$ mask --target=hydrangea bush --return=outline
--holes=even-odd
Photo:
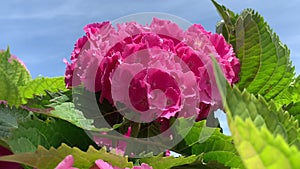
[[[89,24],[84,27],[85,35],[77,40],[69,62],[65,58],[66,68],[65,77],[39,77],[32,79],[25,64],[7,50],[0,53],[0,168],[77,169],[160,169],[205,168],[299,168],[300,131],[298,122],[300,118],[300,77],[296,75],[290,59],[288,47],[280,42],[279,38],[258,13],[249,8],[238,14],[212,0],[212,2],[223,19],[216,25],[216,33],[207,32],[200,24],[193,24],[185,30],[174,22],[154,17],[151,23],[142,25],[134,21],[116,24],[106,22]],[[223,134],[218,119],[214,117],[214,112],[222,110],[226,114],[231,136]]]

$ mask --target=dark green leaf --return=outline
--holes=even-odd
[[[18,109],[14,107],[9,107],[2,104],[2,106],[0,103],[0,140],[2,140],[10,136],[13,129],[19,128],[18,127],[19,123],[24,121],[28,118],[30,117],[28,111],[22,109]]]
[[[293,103],[292,103],[287,107],[287,111],[292,115],[298,120],[298,124],[300,121],[300,100],[299,102]]]
[[[32,118],[20,123],[19,124],[18,128],[14,129],[10,137],[6,141],[10,148],[14,153],[30,152],[34,152],[39,144],[47,148],[53,147],[57,147],[61,145],[61,143],[65,143],[71,146],[75,146],[83,150],[87,149],[89,145],[97,146],[90,138],[85,131],[63,120],[52,118],[48,118],[45,122],[35,117]]]
[[[236,41],[235,32],[235,25],[238,18],[238,15],[224,6],[223,5],[219,5],[215,0],[212,0],[212,1],[220,15],[223,19],[222,21],[218,23],[217,28],[217,33],[223,34],[223,35],[227,41],[235,47]]]
[[[220,132],[220,129],[216,128],[207,127],[205,120],[199,122],[195,122],[192,128],[187,132],[186,130],[191,122],[187,119],[178,119],[179,121],[177,128],[177,133],[180,135],[185,136],[182,142],[181,142],[175,147],[171,150],[184,155],[188,155],[193,154],[198,155],[203,154],[203,157],[206,163],[213,161],[216,161],[221,164],[228,167],[243,168],[242,162],[235,148],[230,136],[226,136]],[[188,133],[186,136],[186,132]]]

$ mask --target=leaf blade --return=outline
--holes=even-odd
[[[251,93],[258,95],[262,95],[268,101],[275,98],[284,89],[292,83],[295,72],[290,60],[290,55],[289,50],[286,45],[283,45],[280,41],[278,37],[264,20],[263,17],[253,10],[249,9],[244,10],[241,14],[237,15],[225,7],[220,5],[213,1],[213,2],[224,21],[220,26],[224,25],[227,29],[218,28],[218,33],[229,34],[230,36],[226,37],[228,42],[230,42],[233,46],[237,56],[240,60],[241,66],[240,80],[237,84],[240,90],[246,89]],[[229,27],[231,31],[228,33]]]
[[[48,150],[40,145],[37,149],[36,152],[17,154],[9,156],[4,156],[0,157],[0,161],[7,161],[20,163],[41,169],[51,169],[55,168],[58,164],[60,162],[68,155],[72,155],[74,158],[74,167],[83,168],[91,168],[94,164],[95,160],[102,159],[110,163],[114,166],[123,167],[121,168],[130,167],[130,169],[133,165],[132,162],[128,162],[128,158],[116,155],[111,153],[107,153],[105,148],[98,150],[91,146],[88,148],[86,152],[82,151],[76,147],[72,148],[66,145],[67,144],[63,144],[56,149],[52,147]]]
[[[67,91],[67,90],[64,83],[64,78],[62,77],[47,78],[41,77],[39,77],[30,81],[24,85],[19,87],[20,94],[22,98],[22,104],[26,104],[27,103],[27,99],[31,99],[32,98],[36,95],[38,96],[47,94],[46,91],[53,92],[63,91]]]

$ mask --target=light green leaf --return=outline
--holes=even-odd
[[[222,165],[226,167],[234,168],[238,168],[240,169],[245,168],[241,159],[241,158],[237,152],[223,151],[212,151],[205,153],[203,156],[203,162],[206,163],[215,162],[215,161]]]
[[[263,97],[259,97],[257,98],[253,95],[245,91],[241,93],[238,88],[234,87],[233,89],[227,89],[226,106],[226,113],[230,112],[230,114],[233,118],[238,116],[244,120],[250,118],[255,124],[259,128],[263,127],[267,127],[268,130],[273,133],[274,137],[280,135],[286,140],[288,144],[298,146],[296,147],[300,148],[300,132],[299,125],[295,118],[290,116],[288,112],[285,112],[281,109],[277,109],[275,105],[271,101],[269,104],[265,101]]]
[[[19,106],[21,102],[19,95],[18,87],[13,83],[6,73],[1,68],[0,70],[0,90],[1,88],[0,96],[0,100],[4,100],[8,102],[9,105],[14,105]]]
[[[46,95],[46,90],[50,92],[65,91],[67,90],[65,86],[63,77],[47,78],[40,77],[33,80],[31,80],[31,77],[28,71],[22,63],[15,58],[12,58],[8,50],[4,52],[0,52],[0,88],[4,91],[1,91],[0,96],[0,100],[7,100],[8,104],[14,106],[18,106],[22,104],[26,104],[27,99],[33,98],[36,95]]]
[[[176,158],[172,156],[166,157],[165,157],[161,155],[157,155],[159,156],[155,156],[147,158],[140,159],[141,164],[142,163],[146,163],[151,166],[154,168],[152,169],[170,169],[173,167],[180,166],[188,164],[199,163],[199,168],[201,164],[202,166],[202,155],[193,155],[186,157],[181,156]]]
[[[97,128],[93,125],[94,121],[93,119],[87,119],[80,110],[76,109],[74,104],[71,102],[65,102],[55,106],[53,111],[51,111],[49,115],[52,116],[65,120],[83,129],[91,131],[110,131],[114,129],[105,128]]]
[[[19,86],[23,85],[26,83],[31,79],[31,77],[29,73],[25,67],[15,58],[12,57],[8,48],[8,50],[4,51],[0,51],[0,86],[1,90],[0,95],[0,100],[4,100],[8,102],[9,105],[14,106],[19,106],[21,103],[21,99],[19,95],[18,85]]]
[[[300,101],[300,76],[299,76],[288,86],[286,86],[284,90],[274,98],[274,101],[277,107],[280,108],[283,106],[287,106],[287,105],[295,103]]]
[[[31,77],[28,71],[25,67],[20,61],[15,58],[12,57],[10,53],[9,49],[5,51],[4,52],[0,51],[0,70],[4,71],[9,79],[10,79],[11,83],[15,84],[17,86],[21,86],[27,83],[31,78]]]
[[[46,114],[53,110],[56,105],[59,105],[65,102],[70,102],[72,99],[72,91],[68,90],[66,91],[62,91],[54,92],[46,91],[46,94],[42,95],[34,95],[33,98],[27,99],[26,100],[27,103],[24,106],[29,109],[30,109],[30,111],[37,113],[42,113]]]
[[[58,148],[56,149],[52,147],[48,150],[41,146],[37,148],[36,152],[17,154],[9,156],[4,156],[0,157],[0,161],[6,161],[15,162],[41,169],[52,169],[56,167],[67,155],[72,155],[74,158],[74,167],[82,169],[90,168],[94,165],[96,160],[101,159],[113,165],[113,166],[117,166],[122,168],[129,167],[133,167],[132,162],[128,162],[127,157],[120,156],[107,152],[105,148],[103,148],[100,150],[96,150],[94,147],[90,146],[86,152],[82,151],[76,147],[72,148],[64,144],[63,144]]]
[[[280,135],[275,137],[265,126],[258,129],[255,125],[251,119],[242,119],[238,116],[236,117],[230,117],[229,124],[235,143],[235,145],[239,152],[246,167],[250,169],[254,168],[258,168],[265,169],[263,168],[274,169],[283,169],[281,168],[290,169],[295,169],[299,168],[299,164],[300,154],[299,150],[294,146],[290,147]]]
[[[38,96],[47,94],[46,93],[46,91],[51,92],[65,91],[67,90],[65,86],[64,79],[63,77],[46,78],[42,77],[39,77],[35,79],[30,81],[23,86],[20,86],[19,88],[20,94],[22,98],[22,103],[24,104],[28,101],[26,100],[32,98],[36,95]]]
[[[250,9],[244,10],[238,17],[225,7],[222,7],[213,1],[219,12],[223,18],[225,27],[231,30],[230,36],[228,40],[233,46],[237,56],[240,60],[241,65],[240,80],[238,83],[238,87],[242,90],[245,88],[251,93],[256,95],[260,94],[268,101],[274,98],[292,82],[294,74],[294,69],[291,65],[288,47],[282,44],[276,34],[272,32],[271,28],[269,26],[259,14]],[[218,29],[219,31],[223,31],[225,29]],[[225,30],[225,35],[229,32]]]

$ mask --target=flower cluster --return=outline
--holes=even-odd
[[[200,120],[206,117],[209,113],[211,108],[217,106],[221,99],[218,94],[214,80],[211,57],[215,57],[226,78],[230,84],[236,83],[239,79],[238,74],[240,70],[240,64],[234,53],[231,45],[227,43],[222,35],[207,32],[201,25],[195,24],[191,26],[185,31],[181,29],[178,25],[167,20],[162,20],[154,18],[151,24],[147,25],[142,25],[132,22],[118,24],[116,29],[108,22],[89,24],[84,29],[86,35],[79,39],[76,44],[71,56],[71,64],[66,61],[67,67],[65,74],[65,81],[68,88],[82,84],[89,90],[93,92],[101,92],[99,102],[102,103],[104,99],[108,100],[111,104],[115,106],[119,103],[123,103],[129,108],[138,112],[142,121],[150,122],[154,119],[159,118],[169,119],[171,117],[195,117]]]

